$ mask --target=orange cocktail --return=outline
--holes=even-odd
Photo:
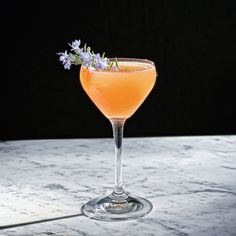
[[[88,68],[82,66],[80,72],[80,78],[82,86],[88,95],[91,99],[105,116],[110,119],[115,118],[129,118],[138,108],[141,105],[152,89],[155,83],[156,79],[156,72],[155,65],[151,61],[145,60],[141,60],[133,59],[135,60],[125,59],[119,59],[119,70],[95,70]]]
[[[133,219],[137,219],[151,212],[153,208],[152,203],[147,199],[137,196],[132,196],[123,188],[122,179],[122,150],[123,130],[126,119],[133,115],[134,113],[144,101],[152,89],[155,83],[157,75],[154,63],[146,59],[126,58],[121,58],[109,59],[98,53],[95,54],[86,44],[82,48],[80,40],[76,40],[69,44],[71,47],[69,54],[67,51],[58,53],[59,59],[62,63],[65,69],[70,69],[71,65],[81,65],[80,74],[80,80],[83,88],[87,94],[104,115],[110,120],[112,127],[115,144],[115,180],[114,188],[111,194],[94,198],[86,202],[81,208],[81,212],[85,215],[91,218],[104,221],[116,221]]]

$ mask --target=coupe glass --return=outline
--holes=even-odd
[[[80,80],[83,88],[87,94],[99,109],[110,121],[112,125],[115,144],[115,184],[113,192],[108,196],[98,197],[89,201],[83,205],[82,210],[84,214],[91,218],[99,220],[112,221],[134,219],[141,217],[149,213],[153,207],[150,201],[140,197],[129,195],[124,189],[122,185],[122,149],[123,127],[126,120],[134,114],[134,113],[143,102],[152,89],[156,81],[157,73],[153,62],[145,59],[125,58],[118,58],[119,70],[96,70],[82,66],[80,72]]]

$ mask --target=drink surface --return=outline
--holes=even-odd
[[[141,62],[137,61],[125,61],[119,61],[119,71],[109,70],[105,70],[99,71],[88,68],[82,66],[80,72],[80,80],[83,88],[91,99],[104,115],[109,119],[114,118],[129,118],[138,108],[141,105],[152,89],[155,83],[156,79],[156,72],[155,65],[145,60]]]

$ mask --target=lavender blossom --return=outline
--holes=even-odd
[[[100,55],[98,52],[95,56],[94,60],[95,68],[99,70],[105,69],[108,68],[108,60],[109,59],[100,57]]]
[[[62,63],[64,66],[64,68],[69,70],[71,66],[71,63],[76,60],[75,56],[71,55],[68,54],[66,50],[64,53],[58,53],[56,54],[60,56],[59,59]]]
[[[91,55],[90,51],[86,52],[81,52],[80,54],[80,58],[82,62],[83,66],[87,67],[91,65],[92,57],[92,53]]]
[[[68,44],[73,48],[70,50],[77,52],[75,53],[80,54],[83,50],[79,47],[81,43],[81,41],[80,40],[76,40],[71,43],[73,44]]]

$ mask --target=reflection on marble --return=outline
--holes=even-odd
[[[146,235],[177,235],[181,236],[194,235],[199,236],[228,235],[236,235],[236,136],[199,136],[197,137],[144,138],[124,140],[124,152],[123,171],[124,185],[129,192],[149,199],[154,204],[154,211],[149,215],[139,220],[115,223],[95,221],[83,216],[14,228],[0,230],[0,236],[31,235]],[[113,141],[109,139],[75,139],[73,140],[45,140],[0,142],[0,226],[51,218],[80,213],[80,206],[88,200],[96,196],[111,193],[113,186],[114,165],[113,150]]]

